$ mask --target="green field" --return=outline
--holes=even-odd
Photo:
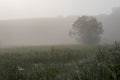
[[[120,49],[119,44],[115,43],[115,45],[90,46],[70,45],[50,46],[40,46],[22,47],[2,48],[0,50],[0,80],[120,80]]]

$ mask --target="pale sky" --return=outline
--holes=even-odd
[[[41,17],[48,17],[65,16],[69,16],[73,15],[71,16],[78,15],[87,15],[85,14],[92,15],[97,15],[103,13],[110,13],[113,7],[120,7],[120,0],[0,0],[0,20],[5,19],[9,19],[24,18]]]

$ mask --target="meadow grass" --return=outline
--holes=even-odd
[[[93,46],[81,46],[77,45],[67,46],[48,46],[38,47],[40,46],[34,47],[36,46],[30,47],[24,47],[8,48],[0,49],[0,80],[120,80],[120,48],[118,43],[115,43],[115,45]]]

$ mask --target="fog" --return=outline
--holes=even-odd
[[[110,43],[116,40],[116,41],[120,41],[120,8],[113,8],[112,11],[112,13],[108,15],[104,14],[102,14],[98,16],[97,15],[98,20],[102,22],[104,30],[104,32],[102,36],[102,41],[105,43]]]
[[[25,18],[32,18],[30,17],[34,18],[37,17],[35,18],[42,17],[50,17],[63,16],[78,15],[76,16],[81,15],[93,15],[102,14],[104,13],[109,14],[111,13],[111,9],[114,7],[120,7],[120,0],[0,0],[0,20],[3,19],[8,19]]]
[[[88,0],[49,0],[51,1],[45,0],[5,0],[1,0],[0,3],[0,45],[3,46],[14,46],[43,45],[58,45],[73,44],[77,44],[77,43],[74,39],[70,38],[69,34],[69,30],[71,29],[73,23],[77,18],[77,16],[87,15],[91,15],[97,17],[97,19],[103,23],[103,26],[104,32],[102,36],[102,43],[110,43],[116,40],[120,41],[120,31],[119,33],[120,27],[119,28],[120,22],[120,0]]]
[[[64,44],[68,44],[73,43],[73,41],[69,36],[69,31],[72,26],[72,24],[75,19],[71,17],[67,17],[69,18],[42,18],[28,19],[14,20],[0,21],[0,32],[1,40],[0,38],[1,44],[2,45],[13,45],[11,46],[18,45],[22,46],[27,45],[51,45]]]

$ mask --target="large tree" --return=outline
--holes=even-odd
[[[103,32],[102,23],[97,21],[98,20],[94,17],[90,16],[84,16],[80,17],[75,21],[71,30],[70,33],[71,36],[75,37],[76,40],[81,41],[85,44],[96,44],[100,42],[101,37],[100,36]]]

